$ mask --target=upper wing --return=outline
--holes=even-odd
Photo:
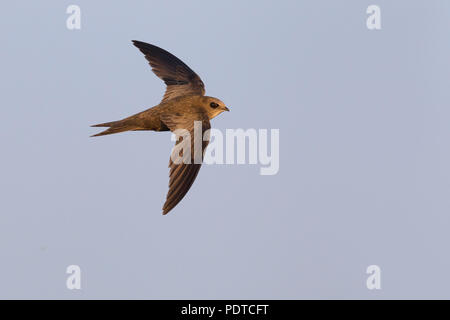
[[[180,128],[188,131],[190,139],[179,137],[177,142],[172,152],[169,164],[170,172],[169,185],[169,189],[163,209],[163,214],[166,214],[180,202],[186,194],[192,185],[200,169],[204,152],[209,142],[209,135],[207,140],[203,142],[203,135],[210,127],[210,122],[205,114],[200,112],[181,115],[180,114],[162,115],[161,119],[169,128],[173,132]],[[185,156],[191,160],[187,164],[186,161],[173,161],[177,156],[182,155],[182,151],[188,142],[190,142],[190,155]],[[201,142],[201,150],[194,150],[194,139]],[[194,127],[196,132],[201,133],[201,137],[194,137]],[[198,121],[195,125],[194,121]],[[201,131],[200,127],[201,122]]]
[[[167,88],[162,101],[166,101],[177,97],[192,94],[201,95],[205,94],[204,84],[198,75],[184,63],[179,59],[165,50],[153,45],[143,42],[132,40],[133,44],[144,54],[150,65],[154,73],[165,82]]]

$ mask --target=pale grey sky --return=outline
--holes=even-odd
[[[0,65],[1,107],[0,232],[0,298],[103,298],[196,299],[403,298],[449,298],[450,160],[449,137],[450,5],[448,1],[206,1],[132,1],[15,1],[2,4]],[[261,176],[257,165],[205,165],[187,196],[167,217],[160,214],[167,189],[169,152],[172,147],[169,133],[137,132],[93,138],[91,124],[119,119],[158,104],[163,92],[163,83],[153,75],[141,53],[131,43],[132,39],[153,43],[177,55],[203,78],[208,95],[217,96],[229,105],[232,111],[213,119],[214,128],[280,128],[280,172],[275,176]],[[82,7],[82,30],[66,29],[66,7],[72,3]],[[370,31],[366,28],[366,8],[373,3],[381,7],[382,30]],[[82,290],[66,289],[66,266],[78,264],[82,271]],[[373,264],[380,266],[382,290],[370,291],[366,288],[366,267]]]

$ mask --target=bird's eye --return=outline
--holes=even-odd
[[[219,105],[217,103],[213,102],[211,102],[210,105],[211,108],[217,108]]]

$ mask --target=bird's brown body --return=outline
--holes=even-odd
[[[218,113],[212,111],[208,113],[208,110],[204,111],[201,106],[219,100],[212,97],[196,95],[189,95],[179,97],[163,102],[158,105],[121,120],[94,125],[93,127],[110,127],[106,130],[93,136],[98,136],[127,131],[149,130],[150,131],[167,131],[171,130],[167,126],[161,119],[163,115],[178,114],[185,116],[203,112],[211,119],[224,110],[218,110]]]
[[[200,121],[202,130],[201,159],[209,141],[203,139],[204,133],[210,129],[210,120],[224,111],[229,111],[222,101],[216,98],[205,96],[204,84],[198,75],[180,60],[168,52],[153,45],[138,41],[132,42],[144,54],[155,74],[165,82],[167,88],[161,103],[151,108],[121,120],[98,124],[92,127],[107,127],[108,129],[92,136],[100,136],[127,131],[139,131],[143,130],[162,131],[175,131],[182,129],[190,133],[191,139],[180,138],[177,143],[181,143],[185,145],[190,141],[191,145],[187,150],[191,150],[191,155],[186,157],[193,161],[183,162],[173,162],[173,158],[180,155],[179,151],[173,150],[169,164],[170,169],[169,190],[166,201],[163,207],[163,214],[166,214],[177,205],[186,194],[192,185],[202,165],[196,161],[194,138],[194,124]]]

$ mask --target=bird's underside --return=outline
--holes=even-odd
[[[128,131],[152,130],[157,131],[176,131],[180,129],[187,130],[191,136],[190,142],[191,158],[187,163],[175,163],[172,159],[180,154],[173,154],[178,151],[173,150],[169,164],[170,171],[169,178],[169,189],[163,209],[163,214],[167,214],[172,209],[182,200],[192,185],[201,167],[201,163],[194,163],[194,122],[199,121],[202,125],[202,136],[210,127],[209,120],[221,112],[229,110],[224,106],[220,109],[218,103],[212,101],[220,100],[204,96],[205,92],[204,85],[199,76],[180,60],[168,52],[153,45],[138,41],[133,41],[134,45],[144,54],[155,74],[164,81],[167,86],[166,91],[160,104],[154,107],[121,120],[97,124],[92,127],[107,127],[108,129],[92,136],[99,136]],[[202,157],[209,141],[202,141]],[[182,143],[186,144],[190,140],[178,139],[177,144]],[[214,103],[217,107],[210,110]]]

